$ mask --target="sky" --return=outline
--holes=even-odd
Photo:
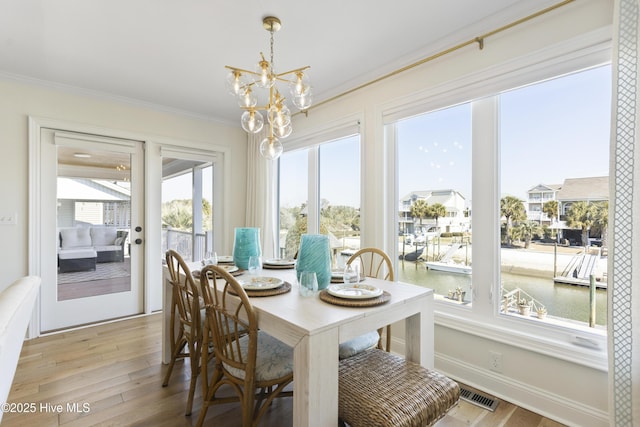
[[[539,184],[562,184],[565,179],[608,175],[611,104],[611,67],[607,65],[503,93],[500,97],[500,132],[501,194],[526,199],[527,190]],[[471,112],[469,103],[398,121],[399,196],[403,197],[413,191],[447,189],[458,190],[469,201],[471,197]],[[321,198],[327,199],[333,205],[359,206],[359,193],[352,183],[359,182],[358,148],[358,136],[322,145],[321,158]],[[281,204],[288,207],[298,205],[306,200],[308,163],[306,150],[282,154],[281,163]]]
[[[163,181],[162,188],[162,203],[173,200],[183,200],[192,198],[192,191],[193,185],[191,173],[187,173]],[[212,167],[208,167],[203,170],[203,197],[211,203],[212,201]]]
[[[359,154],[359,145],[360,137],[356,135],[321,145],[319,154],[320,180],[320,198],[327,200],[333,205],[359,206],[360,171]],[[281,205],[288,207],[299,206],[307,200],[308,184],[308,150],[304,149],[284,154],[281,158],[280,180],[282,189],[281,196]]]

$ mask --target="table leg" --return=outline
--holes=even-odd
[[[338,346],[339,342],[338,331],[334,329],[316,335],[303,337],[294,348],[294,400],[293,426],[323,427],[337,425],[338,415]]]
[[[170,329],[172,325],[170,325],[171,321],[171,310],[174,308],[171,306],[172,298],[172,287],[167,274],[163,271],[163,295],[162,304],[163,308],[162,313],[162,362],[167,365],[171,359],[171,346]]]
[[[434,369],[434,362],[433,358],[434,350],[434,328],[433,305],[433,295],[428,298],[422,298],[420,312],[408,317],[405,322],[405,357],[409,360],[420,363],[424,367],[430,369]]]

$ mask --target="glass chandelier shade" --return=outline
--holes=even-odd
[[[233,70],[227,75],[226,82],[226,86],[229,93],[234,96],[238,96],[242,93],[241,91],[249,87],[251,82],[249,78],[237,70]]]
[[[312,90],[308,76],[305,72],[310,66],[306,66],[279,74],[274,71],[273,35],[280,29],[281,24],[278,18],[268,16],[263,19],[263,26],[270,34],[270,56],[268,61],[261,52],[261,58],[256,65],[255,72],[234,67],[226,66],[229,71],[226,80],[226,85],[229,93],[237,98],[240,108],[245,110],[241,116],[241,126],[248,133],[258,133],[268,123],[268,136],[260,143],[260,152],[263,157],[273,160],[278,158],[284,149],[280,140],[287,137],[292,133],[291,112],[289,108],[285,103],[285,99],[277,89],[278,83],[288,84],[293,105],[302,111],[306,111],[312,105]],[[267,92],[267,102],[263,105],[259,105],[259,98],[256,94],[258,88]],[[266,120],[260,111],[264,111],[266,115]]]
[[[249,133],[257,133],[261,131],[264,124],[264,120],[262,115],[259,111],[249,110],[243,113],[241,117],[241,125],[244,130]]]
[[[308,75],[300,72],[295,75],[296,76],[295,80],[290,82],[289,85],[290,92],[292,96],[292,101],[295,106],[300,110],[304,110],[308,109],[311,105],[312,101],[312,92],[310,84]]]
[[[246,89],[242,90],[238,94],[238,103],[240,107],[245,108],[255,107],[257,104],[257,97],[252,93],[251,87],[247,87]]]
[[[278,158],[282,154],[283,150],[283,145],[277,137],[273,136],[268,136],[261,141],[260,148],[260,152],[262,156],[269,160],[274,160]]]
[[[274,128],[274,133],[278,138],[282,139],[287,137],[291,134],[293,129],[291,123],[287,124],[289,125],[283,126],[279,126]]]
[[[270,124],[274,126],[285,126],[291,123],[291,117],[290,110],[285,105],[281,104],[277,104],[270,107],[268,111],[268,119]]]
[[[261,60],[258,64],[256,68],[256,75],[255,84],[259,87],[265,89],[271,88],[275,83],[276,79],[272,71],[271,64],[263,58],[265,57],[263,55]]]

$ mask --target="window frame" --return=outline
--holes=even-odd
[[[411,99],[404,99],[381,110],[388,156],[387,161],[389,169],[394,171],[394,179],[387,185],[388,205],[397,206],[401,196],[397,188],[397,143],[394,123],[399,120],[472,101],[472,160],[474,240],[486,242],[486,246],[474,251],[473,290],[473,303],[471,308],[435,301],[435,324],[462,331],[603,371],[607,371],[607,331],[559,322],[537,322],[499,314],[500,298],[500,224],[499,217],[500,187],[499,96],[501,92],[583,70],[611,63],[611,38],[599,31],[558,46],[529,54],[509,63],[483,70],[414,95]],[[396,207],[386,226],[388,235],[396,229],[398,215]],[[397,260],[397,248],[387,247],[387,251]]]
[[[360,131],[360,116],[347,116],[339,121],[330,123],[324,126],[306,131],[291,137],[284,145],[284,153],[300,150],[308,150],[308,168],[307,232],[311,234],[320,234],[320,146],[338,140],[358,136],[359,140],[360,184],[360,207],[363,207],[363,152],[362,135]],[[279,214],[281,205],[280,194],[278,189],[277,214],[277,230],[281,227]],[[277,176],[279,190],[280,187],[280,162],[278,159]],[[277,244],[280,248],[280,233],[276,233],[278,240]]]

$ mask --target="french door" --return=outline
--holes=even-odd
[[[41,222],[40,241],[41,300],[40,331],[46,332],[143,313],[143,258],[144,254],[143,193],[143,142],[41,128],[40,140],[40,218]]]

